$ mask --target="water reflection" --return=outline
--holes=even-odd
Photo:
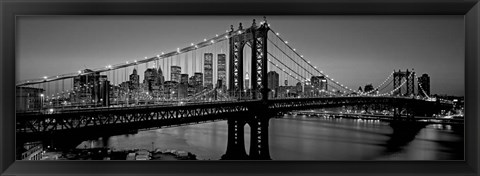
[[[375,120],[359,120],[335,118],[299,116],[288,115],[270,120],[269,136],[270,152],[272,160],[446,160],[463,159],[463,133],[453,133],[452,126],[433,125],[405,130],[399,130],[392,124]],[[182,150],[192,152],[202,159],[218,160],[226,152],[227,138],[227,121],[221,121],[208,123],[144,131],[131,135],[120,135],[92,141],[86,141],[79,145],[78,148],[89,147],[101,147],[106,146],[120,150],[125,149],[150,149],[154,148]],[[249,127],[245,126],[245,142],[247,154],[249,150]]]

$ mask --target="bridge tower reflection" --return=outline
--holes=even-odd
[[[239,116],[230,118],[227,120],[228,126],[228,139],[226,152],[221,159],[226,160],[241,160],[245,159],[254,160],[270,160],[269,143],[268,139],[269,121],[273,114],[266,110],[267,109],[267,105],[263,103],[260,103],[248,108],[251,110],[247,116]],[[244,133],[244,128],[247,124],[251,127],[250,138],[250,149],[248,155],[245,150]]]

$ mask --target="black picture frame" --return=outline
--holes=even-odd
[[[471,176],[480,174],[478,126],[480,127],[478,118],[479,112],[479,51],[480,5],[477,0],[359,0],[355,1],[343,0],[267,0],[260,1],[246,0],[232,0],[227,2],[220,0],[208,0],[202,1],[186,0],[170,1],[164,0],[158,1],[144,0],[88,1],[70,0],[66,1],[46,0],[35,1],[25,0],[2,0],[0,4],[1,18],[0,24],[1,28],[0,93],[0,174],[5,175],[139,175],[227,175],[295,175],[299,174],[308,175],[464,175]],[[133,161],[48,161],[44,162],[26,161],[15,161],[15,88],[15,20],[18,15],[464,15],[465,19],[465,105],[465,145],[465,161],[339,161],[335,162],[317,161],[185,161],[179,162],[149,161],[145,162]]]

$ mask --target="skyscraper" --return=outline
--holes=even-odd
[[[301,82],[297,82],[296,87],[296,91],[299,96],[303,91],[302,83]]]
[[[324,77],[326,76],[320,76],[320,89],[326,91],[328,90],[328,83],[326,78]]]
[[[315,89],[322,90],[328,90],[327,82],[327,78],[326,80],[325,76],[312,76],[311,79],[311,83]]]
[[[203,89],[203,73],[199,72],[195,72],[197,73],[194,73],[195,79],[195,85],[194,85],[196,88],[196,92],[201,92]]]
[[[104,106],[109,106],[110,104],[110,83],[107,78],[107,75],[100,75],[99,82],[98,86],[97,84],[97,89],[98,95],[97,100]]]
[[[81,72],[85,74],[85,75],[76,76],[74,79],[74,83],[75,97],[76,101],[81,101],[87,103],[93,102],[92,100],[98,99],[99,95],[98,90],[96,86],[99,82],[100,77],[102,76],[106,76],[107,75],[102,75],[101,76],[99,72],[94,72],[90,69],[86,69]]]
[[[168,99],[177,99],[178,97],[178,87],[179,83],[174,81],[165,81],[164,84],[164,97]]]
[[[171,81],[176,81],[174,82],[180,83],[181,73],[181,67],[179,66],[171,66]]]
[[[195,86],[196,82],[194,74],[193,76],[190,76],[188,80],[188,84],[191,86]]]
[[[310,80],[311,80],[311,84],[315,87],[313,88],[318,88],[320,84],[320,81],[319,76],[312,76]]]
[[[181,74],[180,83],[184,84],[188,84],[188,74]]]
[[[130,84],[129,87],[130,90],[138,90],[139,86],[139,75],[137,74],[137,70],[135,69],[133,69],[133,71],[131,75],[129,77]]]
[[[213,58],[213,54],[211,53],[205,53],[204,56],[204,86],[208,88],[206,89],[210,89],[213,88],[213,64],[212,66]]]
[[[196,82],[195,78],[196,79],[195,75],[193,75],[189,77],[188,82],[188,87],[187,89],[188,95],[192,95],[195,94],[196,90]]]
[[[267,73],[268,81],[268,88],[271,90],[269,94],[271,98],[272,97],[276,97],[274,96],[277,95],[279,84],[279,75],[278,73],[274,71],[271,71]]]
[[[218,54],[217,58],[218,62],[217,64],[218,70],[217,74],[218,76],[218,80],[222,80],[222,84],[225,85],[226,85],[226,55],[224,54]]]
[[[103,101],[108,101],[110,85],[107,75],[100,75],[100,73],[99,72],[97,76],[95,79],[93,86],[93,91],[92,93],[93,97],[92,99],[94,103],[99,104]]]
[[[178,86],[178,98],[186,98],[188,94],[187,90],[188,88],[188,74],[181,74],[180,84]]]
[[[163,72],[159,66],[158,71],[158,81],[157,81],[160,86],[164,86],[163,85],[165,81],[165,79],[163,75]]]
[[[308,97],[310,96],[314,96],[314,88],[313,84],[312,84],[310,79],[307,79],[305,82],[303,93],[303,95]]]
[[[426,73],[419,77],[418,78],[418,94],[425,97],[430,95],[430,77]],[[423,91],[422,92],[422,87],[423,89]],[[425,91],[425,93],[423,92],[424,91]]]
[[[144,78],[143,83],[145,87],[145,91],[152,92],[154,90],[154,86],[159,86],[157,85],[158,79],[158,74],[156,69],[152,68],[148,68],[144,73]]]

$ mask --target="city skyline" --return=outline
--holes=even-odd
[[[56,17],[48,19],[27,18],[19,23],[19,45],[17,65],[16,106],[16,159],[25,160],[303,160],[462,160],[464,143],[465,97],[454,96],[463,94],[463,63],[459,62],[464,50],[457,46],[463,41],[460,18],[452,16],[437,17],[423,16],[369,16],[346,18],[342,16],[289,17],[277,16],[269,18],[241,17],[137,16],[123,19],[109,17],[89,18]],[[161,137],[168,128],[174,128],[173,140]],[[243,22],[224,28],[226,20]],[[194,37],[202,33],[214,33],[198,40]],[[38,79],[20,80],[34,74]],[[425,142],[425,136],[434,137]],[[220,27],[224,32],[215,33]]]
[[[311,59],[312,63],[340,82],[353,89],[371,83],[375,86],[379,84],[394,70],[415,68],[417,75],[428,74],[431,78],[431,94],[464,95],[463,34],[462,19],[454,16],[434,17],[428,16],[412,17],[340,17],[336,16],[304,17],[290,17],[268,16],[267,19],[274,29],[296,46],[300,53]],[[261,17],[208,17],[132,17],[124,19],[109,17],[85,17],[70,20],[77,17],[24,17],[19,20],[17,63],[17,80],[21,80],[73,72],[87,68],[97,68],[103,65],[115,64],[156,55],[160,52],[172,51],[179,47],[184,47],[191,43],[222,33],[222,29],[227,30],[230,24],[237,28],[239,24],[232,24],[232,21],[242,22],[245,27],[251,26],[251,19],[261,20]],[[47,46],[39,44],[47,41],[46,38],[55,41]],[[200,24],[201,28],[192,29],[185,26]],[[296,27],[307,24],[315,30]],[[165,37],[161,30],[165,30],[170,37]],[[168,22],[169,26],[158,26],[164,22]],[[77,26],[83,26],[87,30],[78,30]],[[143,78],[143,71],[139,71],[140,78]],[[328,37],[323,33],[329,33],[333,37]],[[170,33],[170,29],[176,29],[174,33]],[[427,60],[418,59],[429,56]],[[155,38],[155,29],[159,36]],[[334,34],[333,29],[340,30]],[[72,64],[61,64],[69,61]],[[376,29],[383,26],[383,30]],[[387,45],[387,41],[394,44]],[[378,45],[385,45],[379,49]],[[52,52],[54,48],[57,52]]]

